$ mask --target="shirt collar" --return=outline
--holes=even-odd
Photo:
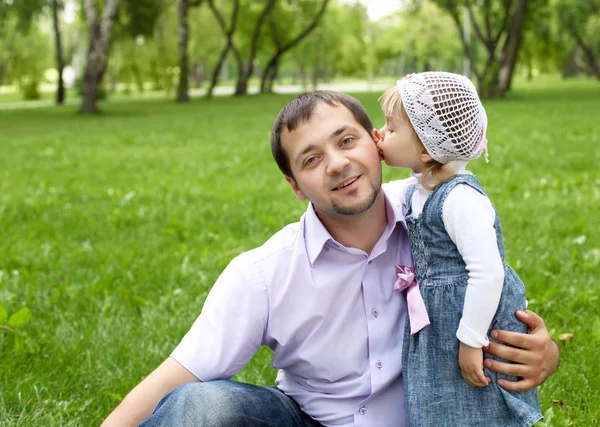
[[[304,237],[308,258],[312,267],[315,261],[327,243],[330,242],[334,243],[336,241],[327,230],[317,216],[312,203],[309,203],[306,213],[303,217],[304,229]],[[384,188],[384,197],[388,224],[383,234],[386,240],[390,236],[396,225],[399,221],[406,228],[402,200],[387,196]]]
[[[312,203],[308,203],[308,207],[303,219],[304,225],[304,238],[307,252],[311,266],[319,255],[327,242],[334,240],[317,216]]]

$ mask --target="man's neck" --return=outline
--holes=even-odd
[[[366,211],[361,214],[344,216],[340,215],[331,215],[320,212],[316,212],[320,220],[327,230],[336,241],[347,247],[352,247],[370,253],[382,235],[387,225],[387,215],[384,195],[381,189],[373,205]]]

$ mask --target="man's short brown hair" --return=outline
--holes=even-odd
[[[315,107],[320,103],[325,103],[334,107],[341,105],[348,108],[360,125],[371,135],[373,128],[372,123],[365,109],[360,102],[351,96],[333,91],[317,91],[304,93],[299,95],[290,101],[279,113],[273,125],[271,136],[271,148],[273,156],[278,166],[284,175],[293,178],[289,158],[281,144],[281,133],[284,127],[291,133],[299,124],[306,122],[310,119]]]

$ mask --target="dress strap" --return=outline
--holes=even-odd
[[[404,199],[404,216],[406,217],[412,214],[412,205],[411,200],[416,188],[416,184],[413,183],[407,188]]]

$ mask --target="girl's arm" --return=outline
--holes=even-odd
[[[458,185],[449,194],[444,204],[443,211],[443,219],[446,230],[456,246],[464,261],[469,274],[468,284],[466,292],[462,317],[456,335],[459,340],[470,347],[480,348],[489,345],[487,334],[500,300],[504,278],[504,269],[498,246],[494,224],[496,216],[495,211],[489,199],[468,185]]]

